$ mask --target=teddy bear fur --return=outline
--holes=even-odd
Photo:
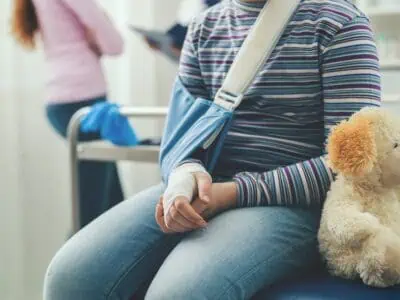
[[[393,285],[400,284],[400,200],[398,194],[400,186],[400,145],[400,125],[396,118],[380,108],[365,108],[333,128],[327,142],[328,163],[337,176],[331,187],[324,205],[320,227],[318,235],[320,251],[327,263],[330,272],[334,275],[350,279],[362,279],[365,284],[376,287],[387,287]]]

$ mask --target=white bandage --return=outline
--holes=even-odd
[[[168,184],[167,188],[164,193],[163,198],[164,214],[166,215],[169,210],[177,197],[181,196],[185,198],[190,202],[192,201],[194,196],[197,191],[197,184],[195,179],[194,174],[200,172],[208,174],[204,167],[200,164],[196,163],[188,163],[180,166],[172,171],[169,177]]]

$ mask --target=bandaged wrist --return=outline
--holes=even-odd
[[[172,171],[169,177],[167,189],[164,193],[163,198],[163,204],[165,212],[169,210],[174,201],[177,197],[181,196],[185,198],[190,202],[192,201],[197,188],[197,184],[195,179],[194,174],[200,172],[208,174],[204,167],[200,164],[196,163],[188,163],[182,165],[178,167]]]

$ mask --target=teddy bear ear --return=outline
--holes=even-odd
[[[377,159],[377,152],[373,127],[372,123],[367,118],[360,116],[357,117],[352,117],[349,121],[345,121],[334,127],[328,139],[327,148],[329,165],[334,170],[332,171],[341,173],[347,176],[361,176],[371,171]]]

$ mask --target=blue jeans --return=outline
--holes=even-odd
[[[107,210],[123,200],[124,196],[120,184],[117,169],[114,163],[83,161],[79,163],[79,184],[80,188],[79,192],[80,200],[80,223],[83,227]],[[75,112],[84,107],[92,105],[99,102],[106,101],[106,97],[101,97],[95,99],[73,103],[49,104],[46,108],[48,119],[51,124],[57,133],[66,139],[68,125],[71,118]],[[80,133],[79,141],[88,141],[101,139],[98,133],[88,134]]]
[[[186,300],[251,299],[262,287],[270,286],[287,278],[306,272],[319,261],[316,236],[319,219],[319,212],[277,207],[263,207],[231,210],[217,216],[209,222],[209,227],[186,234],[166,235],[161,232],[154,218],[155,207],[165,188],[162,184],[151,188],[121,203],[105,213],[80,231],[63,246],[52,260],[45,277],[44,300],[72,300],[129,299],[143,290],[145,294],[145,299]]]

